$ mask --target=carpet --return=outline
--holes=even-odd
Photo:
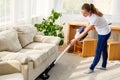
[[[107,70],[104,71],[102,70],[95,69],[95,72],[90,74],[85,74],[85,71],[88,70],[89,67],[92,62],[93,58],[94,57],[83,58],[78,56],[78,55],[70,53],[66,53],[57,63],[51,70],[49,73],[50,77],[48,80],[120,80],[120,61],[108,61]],[[99,63],[97,66],[101,66],[100,65],[102,61],[101,59]]]

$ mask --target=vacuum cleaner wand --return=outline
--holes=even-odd
[[[56,63],[66,52],[71,46],[71,42],[65,49],[58,57],[55,61],[54,64],[56,64]]]

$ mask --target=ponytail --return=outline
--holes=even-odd
[[[101,17],[103,16],[103,13],[101,12],[96,8],[95,7],[93,4],[90,4],[91,12]]]
[[[88,11],[88,12],[92,11],[90,12],[93,13],[101,17],[103,16],[103,13],[101,12],[92,4],[85,3],[84,5],[83,3],[82,10],[84,9]]]

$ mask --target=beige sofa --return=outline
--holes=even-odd
[[[23,26],[11,27],[4,27],[0,28],[0,60],[3,61],[10,61],[15,60],[19,62],[21,66],[20,70],[23,76],[24,76],[24,80],[33,80],[37,78],[40,74],[44,72],[47,67],[57,58],[58,54],[58,46],[60,39],[61,38],[50,36],[45,36],[37,34],[37,32],[36,28],[30,25],[21,25]],[[5,75],[4,70],[3,72],[0,68],[0,73],[4,73]],[[18,68],[16,65],[16,68],[11,68],[11,71],[17,68]],[[10,68],[7,65],[3,67],[6,68]],[[9,69],[8,72],[9,74]],[[1,63],[0,65],[1,67]]]
[[[23,76],[21,72],[21,65],[19,61],[13,60],[9,60],[11,61],[0,61],[0,80],[24,80]]]

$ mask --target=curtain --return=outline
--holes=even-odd
[[[48,16],[50,12],[53,7],[53,1],[55,0],[0,0],[0,26],[9,25],[15,25],[24,24],[28,24],[32,23],[33,18],[38,17],[46,17]]]
[[[32,0],[32,4],[33,2],[32,7],[32,15],[33,17],[42,16],[48,16],[49,12],[50,2],[50,0]]]
[[[60,12],[62,12],[63,2],[63,0],[54,0],[54,10]]]
[[[9,1],[5,0],[0,0],[0,25],[5,24],[7,23],[5,22],[10,23],[11,16],[10,18],[11,12],[10,13],[11,9],[10,7],[12,6],[10,5],[12,0],[7,0]]]
[[[38,19],[42,19],[41,18],[49,16],[51,10],[54,9],[57,11],[68,14],[72,13],[72,15],[76,14],[77,12],[79,15],[80,10],[79,12],[80,7],[74,7],[77,6],[79,6],[85,2],[90,2],[94,3],[97,8],[105,14],[110,15],[107,18],[111,21],[115,23],[120,23],[120,8],[119,10],[120,5],[118,4],[120,4],[120,0],[74,0],[74,3],[73,1],[73,0],[0,0],[0,26],[10,24],[16,25],[19,24],[25,24],[30,23],[34,21],[35,24],[37,20],[38,22]],[[69,7],[71,4],[71,8]],[[76,5],[74,6],[73,6],[74,4]],[[76,2],[76,4],[75,3]]]

